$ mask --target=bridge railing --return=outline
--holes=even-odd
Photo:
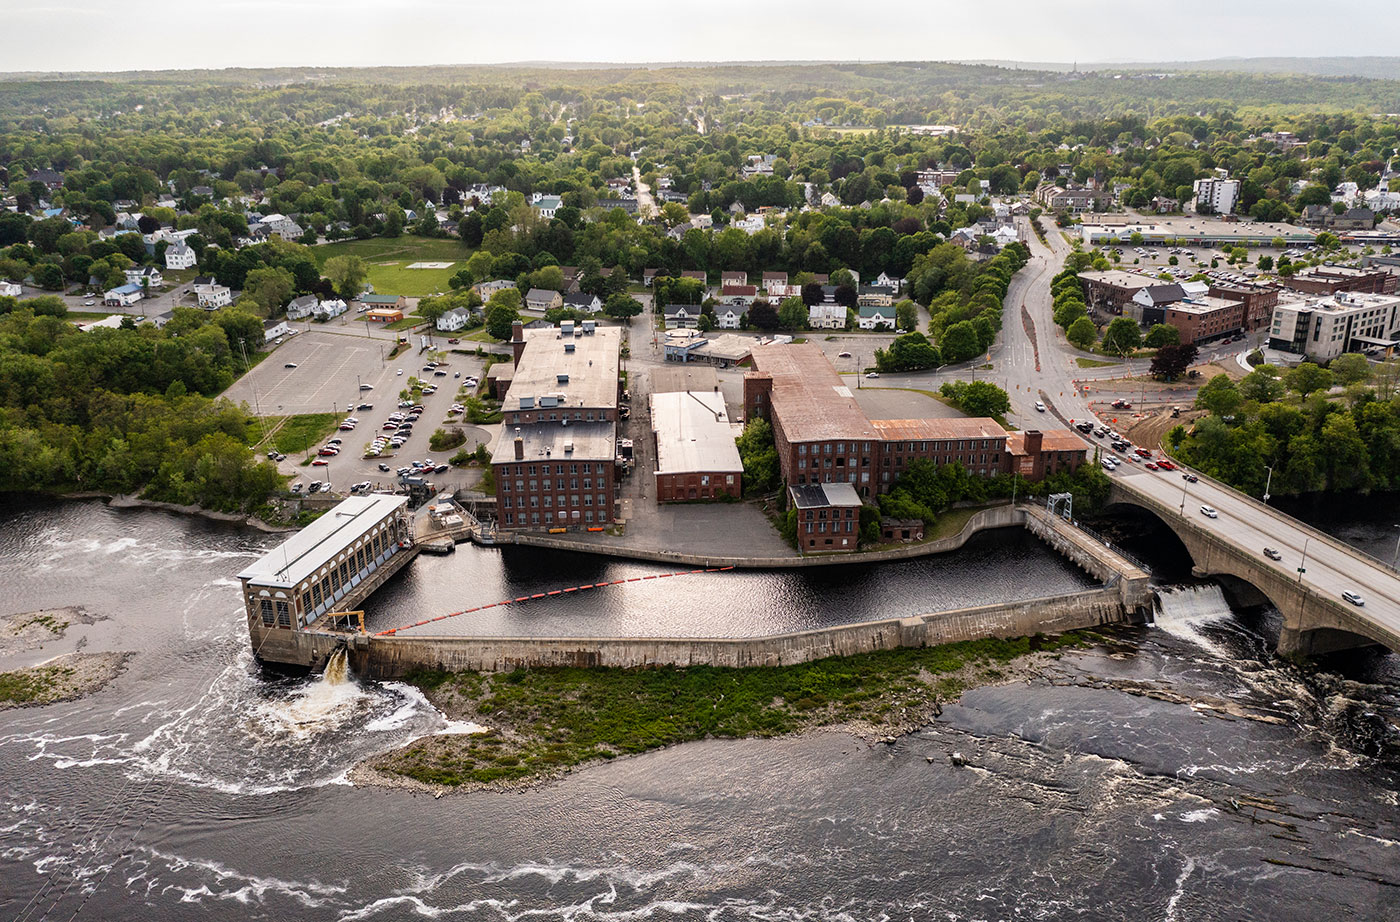
[[[1092,538],[1117,555],[1123,558],[1144,572],[1150,575],[1152,570],[1149,564],[1099,532],[1083,524],[1078,519],[1070,522],[1075,528]]]
[[[1304,533],[1313,540],[1321,542],[1366,564],[1379,567],[1390,573],[1400,574],[1399,570],[1389,562],[1376,557],[1304,522],[1242,491],[1197,470],[1178,463],[1179,470],[1192,472],[1202,481],[1222,490],[1227,491],[1253,507],[1285,521],[1292,527]],[[1125,478],[1114,482],[1126,489],[1132,489]],[[1158,502],[1144,493],[1133,491],[1149,502]]]

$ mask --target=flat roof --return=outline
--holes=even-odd
[[[713,368],[707,365],[687,363],[672,363],[667,366],[649,369],[647,373],[649,377],[652,394],[660,394],[681,391],[715,391],[718,387],[718,377]]]
[[[612,422],[587,422],[562,425],[556,422],[515,425],[502,424],[500,437],[492,454],[492,465],[515,462],[514,441],[517,436],[523,441],[523,462],[537,462],[546,459],[553,461],[605,461],[611,463],[615,458],[615,428]]]
[[[1105,271],[1089,271],[1079,273],[1078,279],[1124,288],[1142,288],[1162,283],[1161,280],[1153,276],[1121,270],[1107,270]]]
[[[752,353],[755,342],[752,338],[746,337],[731,333],[726,333],[705,341],[702,350],[703,355],[736,362],[740,361]]]
[[[1089,447],[1087,443],[1072,432],[1064,429],[1042,430],[1042,451],[1074,451],[1087,452]],[[1018,432],[1008,433],[1008,450],[1014,454],[1025,454],[1025,437],[1027,432]]]
[[[303,529],[238,574],[238,578],[249,580],[252,585],[286,588],[294,587],[352,544],[376,525],[391,516],[408,502],[408,497],[384,494],[348,497]]]
[[[593,333],[584,333],[579,325],[572,336],[566,336],[561,329],[549,328],[525,331],[525,346],[520,362],[516,367],[507,396],[506,410],[519,410],[521,398],[533,398],[534,408],[541,407],[541,397],[556,397],[558,407],[616,408],[621,331],[614,327],[597,327]]]
[[[657,455],[657,475],[690,472],[742,472],[743,466],[736,445],[736,428],[727,417],[723,395],[715,392],[680,392],[654,393],[651,397],[652,429],[656,439]]]
[[[752,352],[754,369],[773,378],[772,407],[789,442],[802,442],[844,439],[877,439],[882,437],[820,348],[814,343],[769,345]]]
[[[1244,302],[1211,296],[1203,296],[1168,304],[1165,310],[1183,313],[1204,314],[1220,310],[1241,307]]]
[[[835,483],[795,485],[789,487],[789,492],[795,507],[799,509],[834,506],[841,507],[860,507],[862,502],[854,487],[848,482],[835,482]]]
[[[912,419],[884,419],[872,421],[881,439],[889,440],[931,440],[1004,438],[1009,434],[996,420],[989,418],[951,417],[946,418]]]
[[[1240,221],[1228,221],[1203,217],[1185,217],[1177,218],[1162,217],[1144,221],[1118,220],[1082,225],[1086,239],[1091,235],[1121,235],[1124,241],[1135,231],[1148,238],[1217,239],[1224,240],[1270,238],[1278,237],[1288,240],[1312,239],[1317,236],[1315,231],[1288,224],[1244,220]]]

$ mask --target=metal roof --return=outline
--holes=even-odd
[[[657,474],[666,474],[690,472],[742,472],[743,468],[735,441],[738,429],[728,420],[723,394],[714,392],[680,391],[676,392],[654,393],[651,397],[652,426],[657,448]]]
[[[382,494],[348,497],[309,525],[238,574],[239,579],[248,579],[252,585],[282,588],[292,588],[311,575],[379,523],[390,517],[408,502],[408,497]]]

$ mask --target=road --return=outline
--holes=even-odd
[[[639,215],[644,218],[653,218],[659,213],[652,196],[650,187],[642,181],[638,166],[634,163],[632,170],[635,189],[636,189]]]

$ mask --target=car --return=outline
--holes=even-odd
[[[328,460],[322,457],[318,457],[312,461],[312,466],[328,466]]]
[[[880,373],[873,371],[866,374],[865,377],[868,379],[875,379],[880,377]]]
[[[296,335],[299,331],[294,329],[292,329],[288,331],[287,336],[292,336]]]
[[[1359,594],[1350,590],[1346,590],[1342,592],[1342,598],[1349,603],[1358,607],[1363,607],[1365,604],[1363,597]]]
[[[1143,466],[1148,470],[1155,471],[1159,469],[1158,465],[1151,461],[1147,461]]]
[[[1143,458],[1149,458],[1151,454],[1151,451],[1145,448],[1138,447],[1133,450],[1136,455]]]
[[[1196,475],[1189,473],[1184,473],[1183,478],[1186,482],[1191,483],[1197,483],[1199,479]]]
[[[412,469],[408,467],[404,467],[397,469],[396,473],[400,475],[406,475],[411,473]]]
[[[1046,412],[1046,407],[1042,401],[1036,401],[1035,406],[1036,411],[1042,413]]]
[[[422,367],[424,371],[430,372],[436,369],[437,363],[433,362],[429,362]]]
[[[284,369],[294,369],[298,367],[297,363],[292,362],[288,362],[284,364]]]
[[[1156,463],[1159,468],[1164,470],[1171,471],[1176,469],[1174,463],[1167,459],[1159,459]]]
[[[341,431],[352,431],[356,428],[355,424],[351,423],[343,423],[337,428]]]
[[[1107,471],[1111,471],[1115,470],[1117,466],[1111,458],[1102,458],[1100,464]]]
[[[439,377],[446,377],[448,373],[442,370],[434,370],[433,375]]]
[[[437,465],[434,469],[435,472],[440,474],[445,472],[449,470],[449,464],[443,463]]]
[[[390,468],[388,464],[384,463],[378,463],[378,470],[382,472],[389,472]]]
[[[88,299],[83,302],[83,306],[89,307],[95,306],[95,299]]]
[[[1282,555],[1278,550],[1271,547],[1265,547],[1263,550],[1263,554],[1268,558],[1275,561],[1279,561],[1282,559]]]
[[[449,338],[447,343],[455,345],[460,343],[460,338]]]
[[[320,492],[321,488],[321,483],[318,481],[311,481],[307,489],[308,494],[314,494]]]
[[[305,486],[299,482],[291,486],[291,492],[295,494],[300,494]]]
[[[370,391],[374,389],[374,386],[371,384],[360,384],[358,389],[362,392]]]
[[[1212,507],[1208,505],[1201,505],[1200,510],[1201,514],[1213,519],[1218,518],[1218,512]]]
[[[402,369],[398,369],[396,372],[397,377],[398,376],[402,376],[404,372],[403,371]]]
[[[852,357],[852,354],[849,352],[843,351],[838,353],[838,358],[848,359]]]
[[[1088,434],[1093,431],[1093,424],[1089,422],[1083,421],[1075,424],[1075,428],[1082,433]]]
[[[368,411],[373,410],[373,404],[367,403],[361,403],[355,408],[359,411]]]
[[[332,445],[337,445],[341,444],[343,440],[339,437],[335,437],[328,440],[327,444]]]

